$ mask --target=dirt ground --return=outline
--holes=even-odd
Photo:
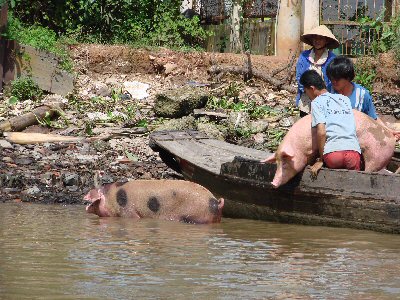
[[[124,46],[85,45],[71,47],[71,52],[77,70],[84,73],[88,72],[96,79],[115,74],[134,75],[148,75],[163,74],[167,81],[173,83],[178,83],[184,80],[190,80],[203,82],[209,79],[208,69],[213,65],[228,66],[244,66],[246,62],[246,56],[242,54],[201,52],[179,52],[168,49],[149,50],[145,49],[135,49]],[[374,84],[375,93],[396,94],[400,93],[400,70],[393,53],[384,53],[375,58],[367,58],[367,68],[376,69],[376,78]],[[290,84],[294,83],[296,58],[289,69],[289,64],[293,59],[290,57],[251,55],[252,68],[272,74],[279,69],[286,68],[273,77]]]
[[[245,55],[241,54],[199,52],[179,52],[168,49],[163,49],[154,51],[143,49],[134,49],[124,46],[85,45],[72,48],[72,56],[75,62],[78,71],[89,74],[95,79],[100,79],[106,76],[118,74],[131,75],[152,75],[161,74],[168,82],[177,83],[182,83],[182,80],[202,81],[208,81],[209,77],[207,72],[211,65],[234,66],[243,66],[245,62]],[[271,72],[288,65],[289,59],[271,56],[251,55],[253,67],[260,70]],[[277,78],[286,78],[288,71],[279,73]]]

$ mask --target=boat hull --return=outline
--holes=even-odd
[[[207,155],[207,148],[203,145],[210,145],[210,139],[190,136],[176,141],[173,134],[170,140],[159,140],[156,133],[151,136],[151,140],[163,160],[172,168],[183,175],[185,179],[199,183],[209,189],[212,193],[225,199],[225,206],[223,212],[224,217],[256,219],[288,223],[357,228],[393,233],[400,233],[400,175],[359,172],[354,171],[322,169],[316,180],[312,180],[308,169],[297,176],[287,184],[275,190],[270,183],[276,170],[276,164],[260,164],[258,160],[269,153],[264,152],[252,152],[244,158],[236,154],[243,153],[243,148],[226,143],[226,149],[218,151],[227,154],[230,148],[231,154],[224,160],[215,161],[215,165],[212,169],[195,159],[196,146],[203,149],[198,151],[197,156]],[[174,149],[182,144],[185,150],[180,153]],[[218,145],[223,149],[224,145],[221,141]],[[191,154],[188,149],[193,149]]]

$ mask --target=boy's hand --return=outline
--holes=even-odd
[[[400,141],[400,131],[392,131],[392,132],[395,137],[396,141]]]
[[[317,177],[318,173],[323,166],[323,161],[321,160],[322,161],[318,161],[312,166],[311,167],[310,171],[312,180],[315,180]]]

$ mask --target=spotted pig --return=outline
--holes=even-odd
[[[217,200],[210,191],[200,185],[192,182],[180,180],[135,180],[124,183],[116,183],[108,184],[92,190],[84,197],[84,200],[92,202],[85,208],[88,213],[93,213],[101,217],[125,217],[137,219],[146,218],[155,218],[159,219],[179,221],[187,223],[215,223],[221,221],[222,210],[224,203],[223,197]]]

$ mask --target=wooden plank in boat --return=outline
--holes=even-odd
[[[223,158],[223,161],[229,161],[225,159],[228,155],[232,161],[235,156],[242,156],[257,159],[262,159],[270,155],[268,152],[235,145],[214,139],[211,139],[203,133],[192,131],[181,132],[183,131],[165,131],[167,132],[159,131],[161,132],[156,132],[151,135],[151,139],[155,141],[157,145],[175,154],[183,155],[185,158],[185,155],[194,152],[200,155],[207,155],[211,153],[217,157]],[[185,147],[184,151],[182,151],[182,147]]]

